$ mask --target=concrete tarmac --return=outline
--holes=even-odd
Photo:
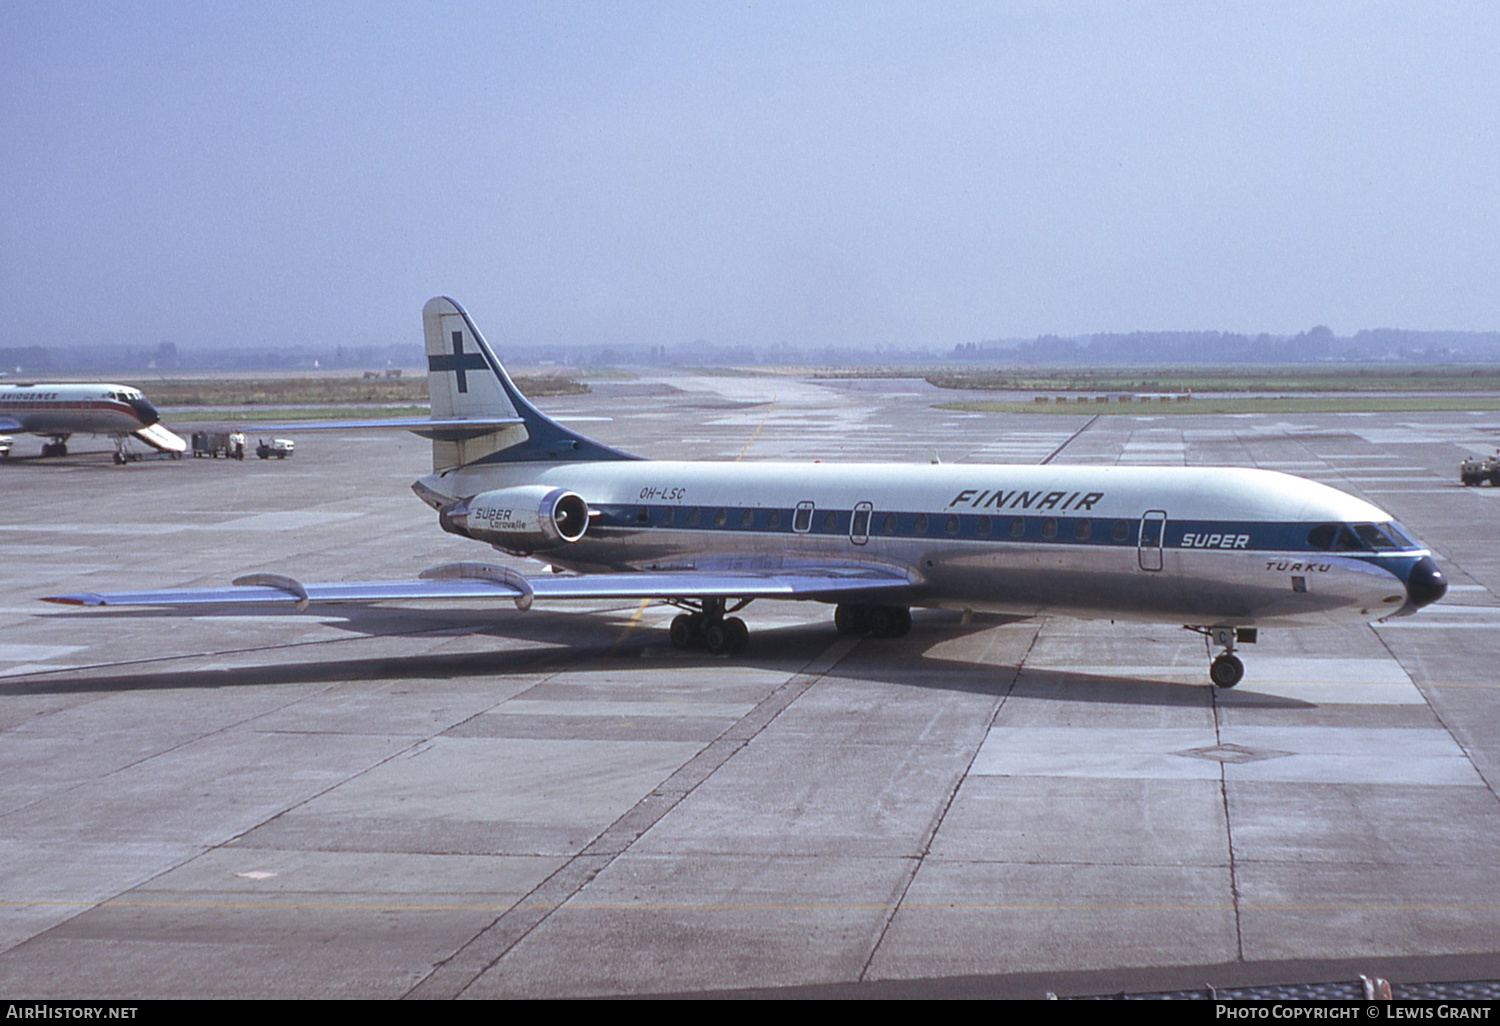
[[[420,603],[223,613],[67,609],[36,601],[56,592],[218,584],[252,571],[316,580],[406,577],[456,559],[516,561],[442,532],[408,485],[430,467],[427,443],[401,432],[302,432],[290,461],[181,460],[113,467],[107,440],[73,439],[74,457],[42,461],[26,437],[0,472],[0,993],[28,997],[539,997],[691,993],[1040,996],[1352,978],[1358,971],[1394,980],[1500,978],[1500,686],[1490,645],[1500,628],[1499,490],[1459,486],[1456,462],[1496,446],[1491,415],[1450,413],[1215,417],[955,414],[930,407],[950,395],[915,381],[846,382],[663,373],[540,404],[551,411],[615,418],[577,427],[607,443],[656,458],[1036,462],[1066,443],[1057,462],[1263,466],[1327,482],[1383,506],[1435,550],[1453,585],[1445,601],[1409,619],[1366,628],[1263,631],[1233,692],[1209,687],[1205,640],[1174,626],[974,619],[923,611],[901,641],[840,639],[825,605],[760,601],[746,611],[751,645],[734,659],[672,649],[665,634],[673,608],[632,602],[542,608]]]

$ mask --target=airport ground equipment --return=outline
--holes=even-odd
[[[293,454],[295,447],[294,440],[283,438],[274,438],[269,441],[263,439],[259,440],[256,450],[257,457],[264,460],[274,457],[278,459],[284,459]]]
[[[240,432],[194,432],[191,437],[193,456],[199,457],[243,459],[245,450],[245,435]]]
[[[1481,458],[1467,457],[1459,465],[1460,481],[1465,486],[1478,486],[1488,480],[1492,486],[1500,486],[1500,451],[1493,455]]]

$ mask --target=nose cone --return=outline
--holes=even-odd
[[[1412,567],[1407,577],[1406,588],[1409,607],[1420,608],[1436,602],[1445,595],[1448,585],[1444,575],[1436,563],[1429,555],[1417,561]]]
[[[129,399],[128,404],[133,408],[143,427],[154,426],[160,419],[159,413],[150,402],[143,398]]]

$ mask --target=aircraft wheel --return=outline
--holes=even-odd
[[[742,652],[748,643],[748,628],[742,619],[735,617],[730,617],[723,620],[722,624],[725,635],[725,652],[732,655]]]
[[[1235,686],[1242,680],[1244,673],[1244,666],[1239,658],[1230,654],[1223,654],[1213,660],[1210,669],[1210,676],[1213,683],[1218,687],[1227,689]]]
[[[710,653],[716,655],[727,652],[730,639],[723,622],[719,621],[709,624],[704,631],[704,639],[706,646]]]
[[[57,448],[57,456],[66,456],[68,452],[66,443],[58,443]]]
[[[834,619],[837,630],[842,636],[861,636],[870,632],[871,626],[870,607],[856,604],[842,603],[836,606]]]
[[[874,636],[881,638],[895,638],[903,636],[908,633],[911,627],[911,617],[909,608],[897,606],[874,606],[869,608],[868,617],[869,632]]]
[[[113,462],[117,465],[124,465],[126,461],[122,453],[116,452],[113,456]]]
[[[669,636],[673,646],[682,649],[690,648],[696,639],[697,630],[692,616],[683,612],[672,619],[669,630]]]
[[[893,638],[903,637],[909,633],[912,626],[912,617],[909,607],[898,606],[885,607],[889,615],[888,630],[881,636]]]

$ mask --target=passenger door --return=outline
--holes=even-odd
[[[1163,550],[1167,515],[1165,511],[1153,510],[1145,513],[1140,521],[1138,551],[1139,566],[1142,570],[1155,572],[1163,570]]]
[[[863,545],[868,542],[872,509],[872,503],[867,501],[856,504],[851,515],[850,528],[850,541],[856,545]]]

